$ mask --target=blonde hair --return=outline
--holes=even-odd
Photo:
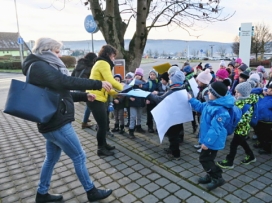
[[[63,46],[62,42],[60,42],[50,38],[39,38],[35,43],[35,44],[32,50],[34,52],[32,53],[37,53],[42,54],[42,51],[47,51],[51,50],[52,51],[60,49]]]

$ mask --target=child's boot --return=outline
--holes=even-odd
[[[122,134],[125,132],[124,129],[124,125],[120,125],[120,129],[119,133]]]
[[[135,130],[135,131],[140,133],[144,133],[146,132],[142,129],[141,125],[136,125]]]
[[[115,126],[112,130],[112,132],[119,132],[119,124],[115,124]]]
[[[225,182],[226,181],[222,178],[212,178],[210,183],[208,183],[206,188],[207,188],[208,191],[210,191],[218,187],[223,185]]]
[[[135,139],[134,130],[135,129],[129,129],[129,138],[131,139]]]

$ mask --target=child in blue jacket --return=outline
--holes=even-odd
[[[226,126],[227,126],[230,120],[230,116],[227,108],[233,108],[235,99],[228,93],[228,89],[227,85],[223,82],[218,81],[209,85],[209,91],[208,95],[209,101],[202,103],[198,99],[192,98],[189,94],[189,101],[195,111],[201,113],[199,143],[201,143],[201,148],[202,150],[200,154],[199,160],[204,169],[207,173],[207,175],[203,177],[199,178],[198,182],[202,184],[207,184],[207,189],[211,190],[223,185],[225,181],[222,177],[222,169],[214,163],[218,150],[222,150],[225,146],[227,134]]]

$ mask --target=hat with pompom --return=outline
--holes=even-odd
[[[205,69],[207,70],[203,71],[199,74],[198,75],[196,78],[196,79],[204,84],[209,84],[212,79],[212,76],[210,72],[210,69]]]
[[[224,60],[221,60],[219,66],[226,67],[225,62]]]

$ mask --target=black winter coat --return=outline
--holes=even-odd
[[[46,62],[31,53],[24,61],[22,70],[24,75],[26,75],[29,68],[32,63],[31,71],[29,77],[29,83],[38,86],[42,87],[46,87],[60,94],[61,99],[57,111],[48,123],[38,124],[38,128],[40,133],[45,133],[56,130],[68,123],[74,121],[74,106],[73,102],[82,101],[87,101],[87,94],[82,92],[70,92],[70,90],[82,90],[87,89],[100,90],[102,87],[102,82],[100,81],[81,78],[71,77],[63,74],[50,65]]]
[[[77,64],[75,68],[72,73],[72,76],[78,77],[80,76],[80,78],[89,78],[90,76],[91,70],[94,64],[88,60],[83,58],[82,58],[80,59],[79,59]],[[79,75],[81,74],[81,76]]]

